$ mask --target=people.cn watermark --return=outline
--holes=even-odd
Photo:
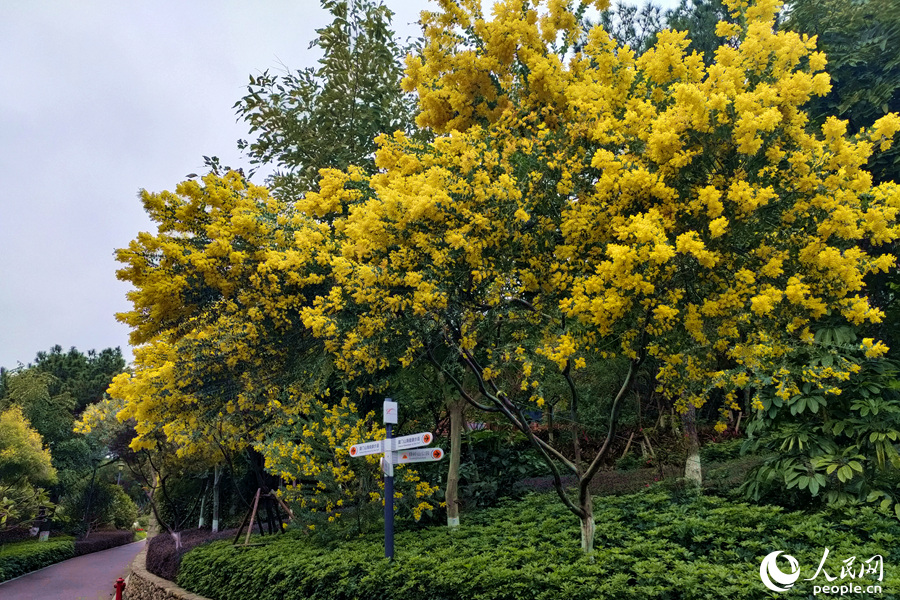
[[[854,555],[841,561],[840,576],[830,574],[825,568],[830,549],[825,548],[822,558],[814,574],[801,581],[815,581],[820,577],[824,578],[824,584],[817,583],[812,586],[814,595],[825,594],[841,595],[852,594],[882,594],[882,586],[874,583],[883,581],[884,562],[882,555],[875,555],[864,561],[858,561]],[[763,558],[760,567],[760,577],[764,585],[770,590],[777,592],[787,592],[801,579],[801,567],[795,558],[780,551],[775,551]],[[782,571],[777,562],[780,555],[788,562],[789,572]]]

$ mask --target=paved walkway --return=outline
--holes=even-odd
[[[5,600],[108,600],[114,596],[114,585],[118,577],[126,577],[133,559],[143,549],[146,540],[70,559],[28,574],[16,579],[0,584],[0,599]]]

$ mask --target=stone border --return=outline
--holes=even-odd
[[[131,566],[131,573],[126,580],[127,584],[124,594],[125,600],[210,600],[202,596],[189,592],[178,586],[173,582],[162,578],[147,571],[145,566],[147,550],[149,546],[150,541],[136,557]]]

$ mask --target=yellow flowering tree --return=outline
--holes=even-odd
[[[211,174],[200,180],[181,183],[174,193],[142,194],[146,211],[158,224],[158,235],[142,234],[117,256],[125,266],[117,275],[136,286],[128,295],[135,308],[118,316],[132,327],[131,341],[135,346],[135,373],[121,375],[112,384],[110,394],[126,401],[120,419],[135,418],[138,435],[134,443],[138,448],[148,436],[162,431],[184,454],[214,438],[226,447],[243,447],[259,439],[250,434],[258,423],[280,412],[286,398],[296,394],[284,375],[300,376],[306,357],[316,354],[313,345],[298,335],[291,317],[314,295],[321,292],[327,271],[316,263],[323,239],[308,220],[291,213],[289,206],[272,198],[265,189],[248,183],[237,173],[231,172],[222,177]]]
[[[655,46],[639,57],[617,45],[601,27],[582,32],[579,7],[565,1],[496,3],[489,21],[476,0],[441,0],[439,12],[422,14],[427,38],[421,56],[409,58],[405,86],[419,95],[418,125],[436,134],[433,143],[414,142],[400,133],[381,138],[373,177],[356,170],[323,170],[319,189],[297,203],[300,210],[334,228],[333,289],[303,310],[304,321],[347,373],[375,372],[426,357],[441,367],[471,404],[500,413],[526,433],[554,470],[560,498],[582,522],[583,549],[592,551],[593,519],[589,486],[613,437],[618,406],[647,356],[658,364],[657,385],[684,412],[700,406],[713,394],[722,394],[727,411],[741,388],[767,388],[788,404],[807,383],[827,395],[859,368],[851,360],[790,370],[787,365],[795,349],[816,344],[813,327],[826,316],[850,324],[877,322],[882,316],[866,298],[864,276],[891,267],[893,255],[871,256],[862,243],[878,246],[896,238],[900,191],[893,182],[876,186],[863,168],[872,152],[890,147],[900,119],[891,113],[863,132],[848,134],[844,121],[828,119],[820,134],[808,132],[804,102],[829,90],[825,56],[815,51],[815,39],[775,30],[776,1],[729,2],[732,21],[719,23],[716,33],[728,39],[707,67],[701,55],[687,54],[685,33],[661,31]],[[616,357],[630,365],[611,403],[608,439],[596,456],[570,458],[530,433],[524,410],[542,405],[541,381],[558,376],[568,383],[573,407],[578,401],[577,371],[592,362]],[[579,476],[577,498],[569,498],[561,484],[560,468]],[[521,373],[516,390],[509,389],[497,375],[512,368]],[[460,365],[475,380],[480,399],[457,376]],[[580,52],[569,51],[586,33],[588,41]]]
[[[48,495],[43,487],[57,483],[57,470],[52,466],[50,450],[45,446],[39,433],[32,427],[19,406],[11,405],[0,410],[0,531],[25,524],[29,524],[39,513],[42,507],[49,509],[53,508]]]
[[[184,182],[172,193],[142,193],[145,209],[158,226],[156,235],[142,234],[117,256],[124,266],[117,275],[136,286],[129,296],[135,308],[118,316],[131,326],[136,359],[132,371],[116,377],[109,391],[119,420],[134,419],[136,435],[130,444],[134,451],[167,449],[182,459],[223,460],[221,456],[252,449],[264,455],[267,469],[291,484],[288,491],[310,508],[332,512],[338,500],[358,499],[348,481],[366,469],[353,469],[339,448],[322,454],[321,444],[352,444],[371,424],[353,417],[337,386],[340,382],[321,341],[308,333],[300,311],[331,291],[332,244],[328,225],[316,222],[234,172]],[[432,506],[427,502],[434,490],[419,482],[414,471],[408,469],[405,478],[414,484],[410,496],[419,499],[410,508],[417,517]],[[313,474],[334,473],[334,486],[303,486]],[[105,419],[102,409],[91,420]]]

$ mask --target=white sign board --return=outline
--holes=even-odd
[[[383,424],[398,424],[398,403],[389,400],[385,400],[383,404]]]
[[[373,454],[382,453],[384,450],[384,439],[376,441],[352,445],[349,449],[349,453],[351,457],[355,457]]]
[[[443,458],[443,450],[439,448],[421,448],[409,450],[393,452],[393,464],[399,464],[421,462],[429,462],[438,461]]]
[[[393,438],[390,440],[392,450],[401,450],[423,446],[430,444],[433,440],[432,434],[428,432]]]

